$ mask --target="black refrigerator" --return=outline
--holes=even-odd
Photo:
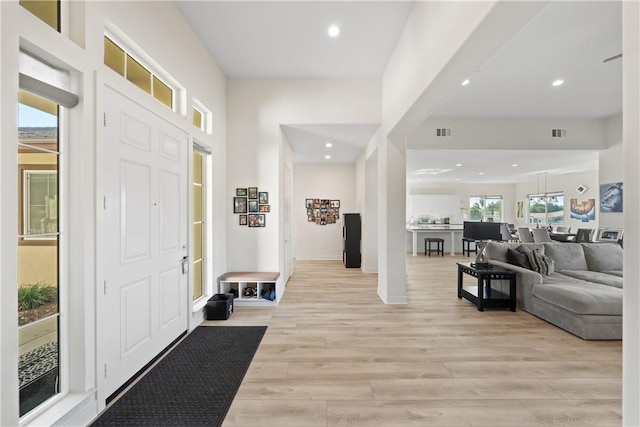
[[[354,213],[343,214],[343,219],[344,223],[343,228],[343,262],[346,268],[360,268],[361,264],[360,242],[361,240],[361,223],[360,214]]]

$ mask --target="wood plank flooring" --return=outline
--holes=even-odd
[[[466,257],[407,257],[408,305],[384,305],[377,295],[377,276],[364,274],[356,269],[345,269],[339,261],[298,261],[283,299],[277,308],[238,307],[229,320],[204,322],[208,325],[267,325],[268,329],[224,422],[224,427],[247,426],[291,427],[378,426],[621,426],[622,341],[584,341],[523,311],[478,311],[472,304],[456,297],[456,261],[469,261]]]

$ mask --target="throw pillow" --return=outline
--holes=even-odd
[[[506,258],[507,263],[524,268],[531,270],[531,265],[529,261],[527,253],[521,252],[510,248],[507,249]]]
[[[552,274],[555,270],[555,265],[553,260],[543,254],[541,248],[536,248],[528,253],[528,258],[530,263],[533,270],[539,273],[547,276]]]

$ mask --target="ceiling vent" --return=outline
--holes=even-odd
[[[555,138],[562,138],[566,137],[566,129],[552,129],[551,132],[552,137]]]
[[[450,137],[451,135],[451,128],[436,128],[436,136],[439,137]]]

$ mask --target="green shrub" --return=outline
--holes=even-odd
[[[46,282],[38,282],[34,283],[23,284],[18,287],[18,310],[26,310],[34,308],[55,300],[57,296],[57,288]]]

